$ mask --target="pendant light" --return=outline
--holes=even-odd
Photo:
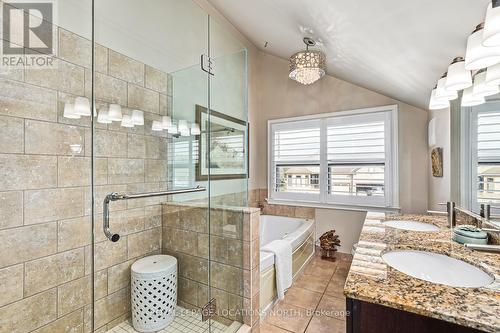
[[[484,23],[478,25],[471,35],[469,36],[467,44],[467,48],[465,60],[465,68],[468,70],[477,70],[491,66],[500,63],[500,46],[491,47],[487,47],[483,46],[483,35]]]
[[[442,99],[450,101],[455,99],[459,97],[457,91],[450,91],[445,89],[445,86],[447,78],[447,73],[444,73],[442,77],[438,80],[435,96],[438,99]]]
[[[429,105],[429,109],[432,110],[436,110],[448,108],[450,107],[450,103],[449,100],[444,99],[440,99],[436,98],[436,93],[437,87],[435,87],[432,91]]]
[[[494,95],[499,93],[500,92],[500,88],[497,86],[490,86],[486,84],[486,71],[487,70],[483,69],[476,73],[475,78],[474,76],[473,95],[476,97],[484,97]]]
[[[465,89],[462,96],[461,105],[463,107],[470,107],[480,105],[484,103],[485,103],[485,98],[481,96],[475,96],[473,93],[473,87],[468,87],[470,88]]]
[[[321,79],[326,74],[326,57],[324,53],[318,50],[309,50],[309,47],[315,46],[316,42],[312,39],[307,37],[302,40],[306,46],[306,50],[298,52],[290,57],[290,65],[289,78],[305,85],[309,85]]]
[[[448,69],[448,72],[444,88],[448,91],[458,91],[472,86],[473,82],[472,81],[472,72],[465,69],[465,59],[462,57],[458,57],[453,60]]]
[[[488,6],[486,16],[484,28],[483,33],[483,46],[489,47],[500,46],[500,0],[493,0]]]

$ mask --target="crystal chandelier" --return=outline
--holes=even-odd
[[[318,50],[309,51],[309,47],[317,45],[313,39],[306,37],[303,40],[306,45],[306,50],[298,52],[290,57],[290,73],[289,75],[290,79],[294,80],[302,84],[307,85],[311,84],[322,78],[326,72],[326,58],[324,53]]]

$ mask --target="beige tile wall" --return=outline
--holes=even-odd
[[[90,307],[91,297],[91,181],[91,125],[89,117],[73,120],[62,117],[65,101],[73,102],[76,96],[91,96],[91,42],[63,29],[58,29],[59,47],[57,69],[26,69],[0,72],[0,333],[57,332],[89,332],[91,317]],[[129,270],[134,260],[143,256],[161,252],[161,202],[157,198],[111,204],[111,225],[123,238],[116,244],[104,239],[101,229],[103,197],[110,192],[142,192],[162,189],[168,186],[167,151],[168,138],[151,130],[151,122],[172,111],[172,81],[169,75],[102,46],[97,46],[95,91],[98,109],[118,102],[129,115],[134,107],[145,112],[145,125],[126,130],[117,123],[107,125],[97,124],[94,139],[95,169],[95,205],[96,243],[95,247],[96,329],[107,329],[129,316]],[[203,248],[203,238],[198,244]]]
[[[290,217],[300,218],[315,219],[315,208],[286,205],[282,205],[268,204],[266,200],[268,196],[268,192],[267,189],[254,189],[248,191],[248,206],[252,207],[256,207],[260,208],[263,215],[272,215]]]
[[[211,297],[217,299],[219,313],[218,320],[227,323],[235,320],[251,326],[257,323],[258,316],[253,316],[245,310],[258,309],[259,287],[260,280],[259,267],[260,260],[259,231],[260,210],[253,208],[207,207],[203,205],[191,203],[167,203],[163,205],[162,249],[163,253],[175,256],[179,263],[179,284],[178,297],[179,303],[189,308],[199,309],[209,301],[209,285],[211,292]],[[211,277],[209,281],[209,268]],[[210,260],[207,259],[210,252]]]

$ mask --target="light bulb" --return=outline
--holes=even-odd
[[[91,116],[91,112],[90,103],[89,99],[88,99],[84,97],[76,97],[75,99],[74,110],[75,114],[82,116]]]
[[[132,113],[132,121],[134,125],[138,125],[140,126],[144,125],[144,113],[141,111],[137,110],[133,110]]]
[[[120,105],[116,104],[112,104],[109,106],[108,117],[111,121],[121,121],[122,119],[122,110]]]
[[[66,118],[71,119],[80,119],[81,117],[80,115],[76,114],[74,108],[74,104],[67,102],[66,101],[64,108],[63,116]]]

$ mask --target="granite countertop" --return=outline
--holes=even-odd
[[[386,217],[379,214],[368,214],[363,227],[357,249],[345,284],[344,293],[347,297],[378,304],[451,322],[489,332],[500,332],[500,254],[472,251],[451,240],[451,232],[444,217],[411,215]],[[476,288],[461,288],[432,283],[409,276],[388,266],[381,257],[384,253],[393,250],[420,250],[438,253],[465,261],[478,267],[495,277],[495,281],[486,287]],[[385,226],[382,222],[389,219],[418,221],[430,223],[440,227],[440,231],[432,232],[420,232],[400,230]]]

